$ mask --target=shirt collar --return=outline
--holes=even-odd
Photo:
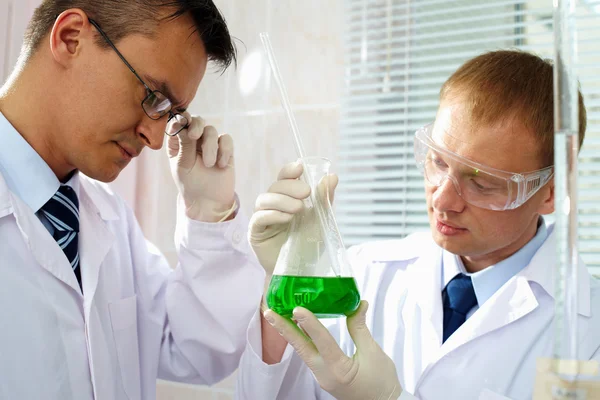
[[[529,264],[548,236],[548,231],[544,219],[540,217],[536,234],[529,242],[514,254],[496,264],[475,273],[468,273],[460,257],[445,250],[443,252],[442,285],[442,290],[457,274],[462,273],[472,278],[473,285],[477,300],[480,307],[499,289],[514,276]]]
[[[56,192],[60,186],[60,182],[52,170],[42,158],[0,112],[0,171],[9,189],[31,208],[34,212],[38,212],[41,208]],[[79,175],[76,171],[67,183],[79,195]]]

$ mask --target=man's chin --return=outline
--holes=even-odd
[[[465,245],[465,239],[464,234],[460,237],[452,236],[448,236],[444,235],[433,228],[432,231],[432,236],[435,242],[438,246],[451,253],[458,255],[462,255],[469,252],[469,249]]]
[[[108,169],[102,169],[102,170],[90,168],[91,169],[80,169],[80,172],[92,179],[105,183],[110,183],[114,181],[119,175],[124,168],[119,166],[115,166],[112,168]]]
[[[115,181],[119,174],[118,172],[117,174],[107,177],[101,176],[103,177],[94,178],[94,179],[104,183],[110,183],[114,181]]]

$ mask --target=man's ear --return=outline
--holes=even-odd
[[[81,45],[84,40],[91,38],[91,25],[88,20],[87,14],[82,9],[69,9],[60,14],[56,20],[50,34],[50,50],[55,61],[61,65],[67,68],[81,52]]]
[[[543,194],[543,201],[540,205],[539,214],[543,215],[547,215],[553,213],[555,209],[555,188],[554,179],[553,179],[541,190]]]

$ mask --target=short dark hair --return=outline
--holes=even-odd
[[[98,22],[107,35],[116,43],[125,37],[132,34],[141,34],[152,38],[156,25],[162,20],[174,19],[187,14],[191,16],[194,22],[194,29],[191,33],[197,32],[204,44],[209,61],[216,63],[222,71],[226,69],[237,61],[236,49],[223,16],[212,0],[52,0],[45,0],[35,11],[24,36],[24,43],[21,57],[27,60],[39,47],[46,36],[52,28],[58,15],[69,9],[77,8],[82,10],[91,18]],[[107,43],[99,36],[97,42],[101,47],[108,47]]]
[[[540,144],[540,157],[544,167],[554,164],[554,115],[553,64],[551,60],[544,59],[534,54],[518,50],[499,50],[482,54],[466,62],[443,84],[440,94],[440,100],[455,97],[465,98],[472,118],[481,123],[492,124],[500,122],[512,117],[517,117],[535,136]],[[583,143],[587,122],[586,108],[580,89],[578,93],[579,113],[578,129],[580,148]]]

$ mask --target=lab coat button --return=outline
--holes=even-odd
[[[242,240],[242,234],[240,233],[241,232],[236,230],[233,234],[232,236],[232,240],[234,244],[239,244]]]

